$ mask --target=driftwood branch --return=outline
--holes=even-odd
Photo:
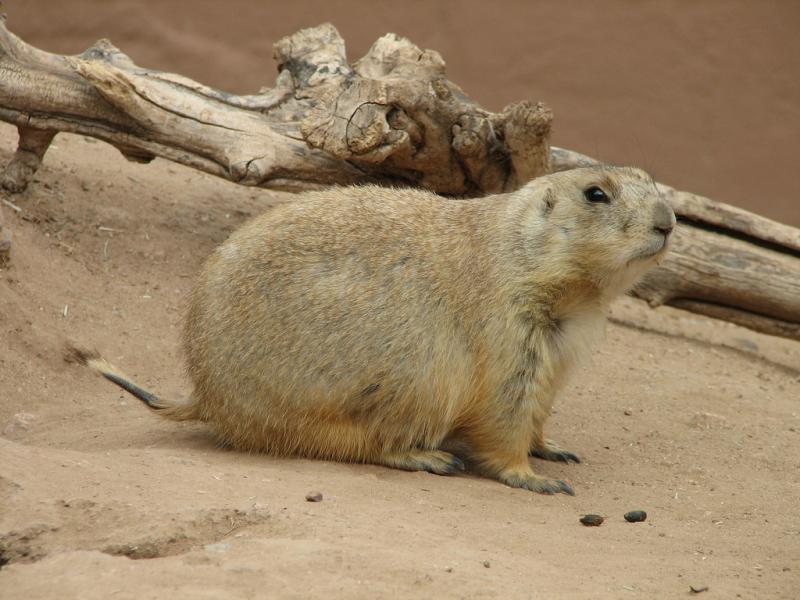
[[[56,132],[78,133],[107,141],[129,159],[145,163],[159,156],[241,184],[296,191],[332,185],[371,182],[427,188],[445,195],[480,195],[514,189],[531,178],[553,171],[597,163],[575,152],[548,146],[552,112],[541,103],[519,102],[496,114],[482,109],[445,77],[445,63],[436,51],[421,50],[408,40],[389,33],[378,40],[363,58],[349,65],[341,36],[330,24],[304,30],[278,41],[273,51],[279,72],[274,88],[243,96],[218,91],[178,75],[143,69],[105,39],[76,57],[48,54],[23,42],[0,23],[0,119],[16,125],[20,135],[19,147],[0,178],[0,185],[11,193],[22,190],[30,182]],[[800,231],[730,206],[661,185],[681,221],[672,251],[635,292],[653,305],[670,304],[774,334],[800,339]]]
[[[709,316],[728,320],[762,332],[800,340],[800,253],[794,254],[770,248],[717,231],[700,228],[686,222],[676,230],[673,248],[658,268],[649,273],[635,291],[636,295],[648,301],[651,306],[667,304]]]
[[[295,191],[329,185],[371,181],[423,187],[450,195],[474,195],[505,190],[548,170],[551,111],[541,104],[517,103],[498,114],[483,110],[445,77],[444,62],[436,51],[422,51],[406,39],[388,33],[377,41],[365,56],[351,66],[346,60],[343,40],[330,24],[304,30],[279,41],[273,49],[279,72],[275,87],[245,97],[217,91],[181,76],[140,68],[109,42],[103,39],[80,55],[70,57],[51,54],[33,48],[8,31],[2,23],[0,31],[0,118],[21,127],[20,149],[2,179],[5,189],[20,190],[30,179],[54,131],[64,131],[96,137],[116,146],[127,158],[144,162],[158,156],[243,184]]]

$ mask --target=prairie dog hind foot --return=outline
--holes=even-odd
[[[568,463],[570,462],[579,463],[581,462],[580,458],[575,454],[562,448],[551,440],[547,439],[540,445],[535,445],[529,450],[529,455],[544,460]]]
[[[466,470],[465,466],[461,459],[450,453],[438,450],[419,450],[416,449],[385,454],[374,462],[393,468],[410,471],[424,471],[439,475],[449,475]]]

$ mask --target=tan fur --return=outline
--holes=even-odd
[[[484,473],[510,485],[547,493],[572,491],[565,483],[537,477],[528,462],[529,449],[564,459],[557,446],[543,437],[543,426],[569,370],[603,333],[607,303],[632,285],[664,252],[666,236],[653,228],[672,229],[674,217],[647,174],[634,168],[583,168],[539,178],[513,193],[471,200],[448,200],[423,191],[360,187],[310,193],[250,221],[219,247],[205,264],[190,303],[183,344],[194,390],[190,413],[213,426],[221,440],[237,448],[334,460],[382,463],[393,467],[447,473],[461,466],[449,448]],[[589,202],[582,193],[590,186],[600,186],[611,198],[610,203]]]

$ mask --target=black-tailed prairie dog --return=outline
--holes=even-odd
[[[96,354],[72,349],[74,357],[136,395],[158,414],[173,419],[206,421],[225,445],[275,454],[380,464],[402,469],[448,474],[469,466],[511,486],[544,493],[573,493],[568,484],[536,475],[528,457],[577,462],[577,458],[544,437],[543,427],[569,369],[602,333],[609,300],[627,290],[664,253],[676,219],[648,174],[633,168],[591,167],[540,177],[515,192],[470,200],[448,200],[424,191],[367,186],[334,189],[306,194],[246,223],[213,253],[204,266],[190,301],[182,343],[194,392],[186,403],[167,401],[145,391]]]

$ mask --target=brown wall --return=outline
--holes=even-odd
[[[519,2],[459,1],[229,0],[6,0],[9,28],[31,43],[51,51],[78,53],[98,37],[108,37],[143,66],[178,72],[230,91],[251,92],[274,81],[271,44],[284,34],[325,21],[333,22],[345,38],[351,59],[360,56],[377,37],[389,30],[408,37],[421,46],[438,50],[447,61],[450,78],[492,110],[524,97],[548,102],[555,112],[555,143],[614,162],[638,164],[652,171],[659,180],[800,226],[800,157],[797,151],[800,132],[800,1],[682,0],[641,1],[623,0]]]

